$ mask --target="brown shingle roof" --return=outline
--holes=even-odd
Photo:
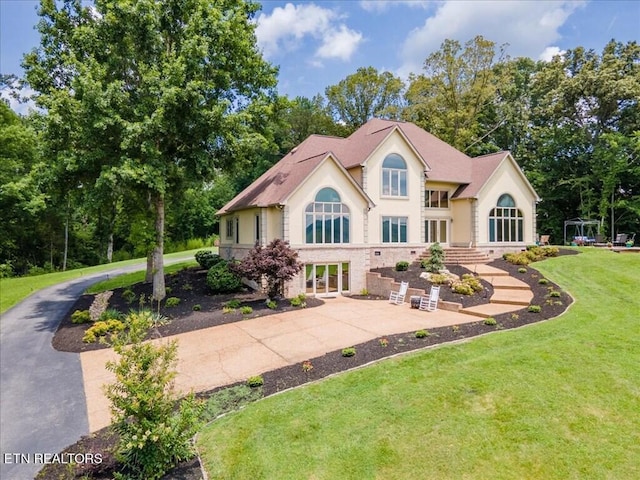
[[[312,135],[299,145],[294,148],[277,163],[224,206],[217,214],[223,214],[251,207],[264,207],[274,205],[283,204],[289,196],[330,153],[335,157],[331,150],[338,148],[347,139],[317,135]],[[345,170],[344,174],[351,178]]]
[[[222,214],[249,207],[262,207],[284,203],[289,196],[320,163],[326,159],[329,152],[346,170],[365,163],[378,146],[395,130],[399,130],[425,165],[429,180],[447,182],[461,185],[453,198],[469,198],[475,196],[509,152],[501,152],[474,158],[468,156],[412,123],[379,119],[372,119],[346,138],[312,135],[289,153],[242,192],[221,209],[218,213]]]

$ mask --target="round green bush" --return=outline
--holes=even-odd
[[[209,269],[214,266],[220,263],[224,260],[218,255],[209,250],[201,250],[195,253],[195,258],[198,263],[202,268]]]
[[[409,266],[409,262],[405,261],[400,261],[396,263],[395,270],[398,271],[407,271]]]
[[[206,281],[209,288],[215,293],[228,293],[236,291],[240,289],[242,285],[241,279],[235,273],[231,272],[226,261],[223,260],[210,268],[208,272]]]

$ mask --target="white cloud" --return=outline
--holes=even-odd
[[[416,8],[428,8],[433,2],[429,0],[362,0],[358,3],[362,9],[369,12],[384,12],[393,6],[404,5]]]
[[[566,52],[565,50],[561,50],[558,46],[549,46],[539,55],[538,59],[546,62],[550,62],[556,56],[563,56]]]
[[[328,33],[323,39],[322,45],[318,49],[316,53],[319,58],[338,58],[344,61],[348,61],[359,45],[363,38],[362,34],[348,28],[344,25],[341,25],[338,30],[334,30]]]
[[[438,50],[445,39],[456,39],[462,44],[478,35],[495,42],[497,46],[508,43],[507,54],[513,57],[525,56],[536,59],[552,44],[560,38],[559,29],[575,10],[584,6],[585,2],[568,0],[558,1],[473,1],[448,0],[441,3],[434,15],[426,19],[424,25],[410,32],[405,40],[402,50],[402,66],[398,73],[405,78],[410,73],[420,73],[424,61],[429,54]]]
[[[270,15],[261,13],[257,20],[256,34],[259,46],[266,57],[272,58],[284,53],[296,50],[306,38],[312,38],[320,43],[315,52],[316,60],[309,60],[316,65],[320,65],[318,58],[327,59],[335,58],[347,61],[355,51],[363,38],[361,33],[350,29],[342,22],[343,16],[334,10],[312,4],[302,4],[296,5],[288,3],[283,7],[276,7]]]

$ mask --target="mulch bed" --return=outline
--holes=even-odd
[[[519,273],[520,267],[499,259],[488,264],[502,269],[529,285],[534,295],[531,305],[539,305],[542,310],[538,313],[529,312],[526,307],[515,312],[495,316],[496,325],[486,325],[480,317],[476,322],[456,326],[430,329],[427,337],[417,339],[414,332],[392,335],[355,345],[356,356],[343,358],[341,350],[308,360],[313,368],[307,371],[297,364],[264,373],[263,395],[267,396],[390,356],[448,342],[470,338],[499,330],[510,329],[556,317],[567,309],[574,299],[551,282],[540,284],[542,275],[532,268],[527,268],[525,273]],[[73,472],[69,471],[68,465],[49,465],[39,473],[38,479],[79,478],[83,475],[96,479],[111,478],[111,472],[119,468],[112,453],[117,438],[109,427],[85,437],[63,452],[103,452],[103,462],[99,465],[81,465]],[[230,298],[214,298],[197,289],[196,282],[190,282],[193,287],[191,301],[199,303],[202,307],[201,312],[194,312],[188,308],[189,302],[185,300],[182,310],[165,309],[165,315],[172,315],[173,330],[164,330],[159,334],[168,335],[241,320],[240,318],[219,314],[214,311]],[[180,465],[166,475],[163,479],[199,480],[203,478],[198,458]],[[72,346],[71,335],[67,330],[78,325],[62,323],[54,338],[54,346],[58,335],[58,347],[65,345],[66,351],[83,351],[79,345]],[[422,284],[423,280],[415,278],[415,266],[407,272],[387,272],[398,280],[407,278],[411,287],[430,289],[430,283]],[[259,310],[258,303],[265,300],[246,297],[247,302],[255,301],[254,316],[275,312]],[[491,295],[488,290],[486,299],[482,293],[471,303],[460,302],[467,306],[486,302]],[[446,288],[441,290],[441,299],[449,301],[459,301],[459,295],[450,296]],[[459,275],[468,271],[456,266],[448,266],[449,270]],[[205,398],[227,386],[198,394],[199,398]],[[560,292],[560,297],[549,297],[550,290]],[[576,254],[576,250],[561,250],[560,254]],[[276,312],[288,308],[283,301]],[[85,305],[80,301],[72,311]],[[313,305],[313,299],[309,298],[306,305]],[[75,333],[76,342],[82,335]],[[370,297],[374,301],[387,301]],[[171,296],[178,296],[173,289]],[[191,320],[183,322],[183,317]],[[196,324],[203,326],[191,328]],[[205,317],[214,317],[210,321]]]
[[[393,278],[397,282],[405,281],[410,283],[408,287],[422,289],[428,294],[431,287],[432,283],[423,278],[420,278],[420,274],[427,271],[421,267],[419,262],[410,263],[408,270],[399,272],[393,267],[387,267],[370,270],[373,272],[379,273],[384,277]],[[441,288],[439,298],[444,301],[460,303],[465,308],[487,303],[489,298],[493,295],[493,286],[488,282],[481,279],[481,282],[484,289],[471,295],[463,295],[457,294],[448,288]],[[448,270],[459,277],[466,273],[474,273],[458,265],[445,265]]]

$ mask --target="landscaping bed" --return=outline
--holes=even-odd
[[[346,357],[341,349],[307,361],[264,373],[262,377],[264,384],[260,387],[260,396],[266,396],[394,355],[448,342],[459,341],[495,331],[514,328],[556,317],[565,311],[572,302],[572,298],[553,283],[545,279],[534,269],[511,264],[501,259],[489,264],[508,272],[529,285],[534,295],[531,304],[541,307],[539,312],[529,312],[527,306],[515,312],[494,316],[495,323],[489,325],[480,317],[477,322],[431,329],[421,338],[417,338],[416,331],[383,337],[353,346],[356,355]],[[79,466],[72,472],[68,465],[49,465],[39,473],[37,479],[78,478],[85,474],[87,478],[111,478],[111,472],[119,468],[111,452],[117,440],[109,426],[96,433],[83,438],[77,443],[68,447],[64,452],[83,453],[103,453],[103,462],[99,465],[89,465]],[[241,315],[216,313],[218,308],[233,296],[216,299],[212,297],[210,305],[204,298],[205,293],[196,299],[203,308],[199,313],[186,308],[182,310],[184,317],[179,316],[176,310],[164,309],[165,314],[172,315],[173,333],[193,330],[196,324],[210,326],[242,320]],[[198,460],[194,459],[180,465],[163,478],[170,479],[194,480],[203,478]],[[203,399],[207,399],[234,386],[225,386],[197,395]],[[469,273],[461,267],[449,267],[453,273]],[[257,309],[253,311],[254,316],[274,312]],[[443,300],[456,301],[444,296],[446,288],[440,290]],[[219,318],[207,322],[201,315]],[[561,250],[561,254],[578,253],[571,250]],[[277,310],[291,308],[283,303]],[[309,298],[306,306],[314,305],[313,299]],[[61,325],[59,332],[72,327]],[[192,292],[198,292],[194,281]],[[164,330],[163,335],[174,334]],[[195,293],[190,300],[196,301]],[[550,292],[559,292],[553,297]],[[264,299],[253,299],[264,303]],[[488,302],[488,295],[482,303]],[[183,322],[185,317],[192,320]],[[425,285],[428,292],[430,285]],[[253,301],[246,297],[246,302]]]
[[[161,304],[159,313],[168,320],[166,324],[157,326],[150,334],[149,338],[159,338],[211,327],[300,308],[292,306],[290,300],[286,299],[275,300],[275,308],[268,308],[265,295],[248,290],[220,295],[212,295],[205,282],[206,270],[194,266],[165,276],[166,287],[170,289],[166,299]],[[71,319],[73,312],[79,310],[88,310],[96,297],[94,294],[85,294],[79,298],[62,321],[54,335],[52,345],[56,350],[76,353],[105,348],[109,348],[107,344],[99,342],[85,343],[82,339],[91,323],[74,324]],[[143,307],[158,311],[155,305],[151,309],[150,300],[152,293],[152,284],[139,283],[129,287],[114,289],[108,303],[108,308],[124,313]],[[252,313],[242,314],[239,307],[225,314],[224,307],[230,300],[237,300],[242,307],[251,307]],[[305,298],[306,308],[311,308],[323,304],[322,300],[315,298]],[[166,306],[166,300],[171,297],[181,299],[176,306]],[[134,295],[136,300],[131,301]]]
[[[421,267],[420,262],[414,262],[404,271],[398,271],[393,267],[387,267],[372,269],[371,271],[382,275],[383,277],[392,278],[397,282],[407,281],[410,288],[422,289],[428,294],[433,284],[419,275],[427,270]],[[482,291],[475,292],[471,295],[464,295],[455,293],[452,289],[444,286],[440,290],[439,298],[443,301],[459,303],[465,308],[487,303],[493,294],[493,286],[487,281],[480,279],[483,289]],[[463,267],[458,265],[446,265],[446,268],[453,274],[461,278],[463,274],[474,273]]]

